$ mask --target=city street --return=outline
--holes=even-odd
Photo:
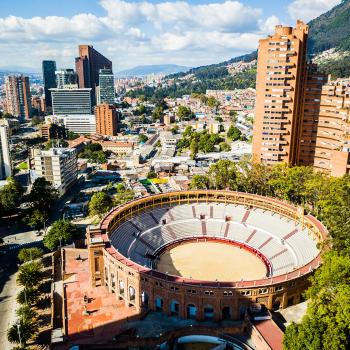
[[[17,262],[17,256],[19,249],[27,247],[38,246],[42,246],[42,236],[36,236],[34,231],[21,232],[23,233],[13,234],[5,237],[4,240],[7,246],[1,249],[0,262],[0,315],[1,313],[0,322],[0,339],[1,349],[10,350],[14,346],[7,342],[7,330],[11,324],[15,323],[16,317],[15,313],[16,309],[16,294],[18,293],[19,289],[16,284]],[[1,252],[6,252],[5,254]]]

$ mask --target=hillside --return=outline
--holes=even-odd
[[[350,0],[346,0],[329,11],[321,15],[308,23],[310,33],[308,47],[309,54],[313,55],[332,48],[336,48],[339,50],[350,50]]]
[[[253,65],[247,69],[238,72],[234,75],[230,70],[230,66],[238,62],[254,62],[257,57],[257,50],[252,53],[233,58],[227,61],[215,64],[193,68],[186,72],[182,72],[170,75],[165,78],[168,83],[156,88],[145,88],[141,90],[129,92],[129,95],[134,97],[142,95],[159,98],[166,96],[175,97],[179,97],[185,94],[198,93],[205,93],[206,89],[229,89],[255,87],[256,69]],[[329,56],[318,63],[320,71],[335,77],[346,77],[350,76],[350,0],[344,0],[343,2],[332,9],[309,22],[309,34],[308,53],[311,59],[326,50],[334,49],[335,54]],[[169,80],[173,81],[169,84]]]
[[[187,71],[191,68],[190,67],[182,66],[174,64],[164,64],[162,65],[149,65],[137,66],[133,68],[126,70],[120,71],[116,73],[116,76],[121,77],[136,76],[140,76],[140,77],[149,75],[154,74],[162,74],[167,75]]]

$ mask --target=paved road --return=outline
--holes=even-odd
[[[32,246],[42,246],[42,237],[36,237],[33,231],[27,231],[29,232],[24,232],[7,236],[4,239],[6,247],[1,249],[2,252],[6,250],[6,254],[1,254],[0,257],[0,333],[0,348],[6,350],[11,350],[14,346],[7,342],[7,330],[9,326],[15,322],[16,318],[15,311],[17,306],[16,301],[16,295],[20,289],[16,284],[17,263],[16,259],[19,249]]]

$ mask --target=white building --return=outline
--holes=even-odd
[[[78,168],[77,165],[77,156],[76,149],[70,148],[52,148],[49,150],[32,149],[33,164],[36,177],[43,177],[48,181],[63,195],[66,191],[77,179]]]
[[[0,124],[0,180],[3,180],[12,175],[12,168],[10,155],[9,138],[9,128],[5,123],[1,123],[3,124]]]
[[[69,131],[79,134],[96,134],[96,118],[94,114],[74,114],[72,115],[63,115],[55,116],[57,115],[49,116],[45,117],[45,123],[52,123],[60,125],[64,125]]]

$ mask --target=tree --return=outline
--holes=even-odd
[[[99,192],[94,194],[91,198],[89,205],[89,214],[92,215],[98,215],[100,216],[108,211],[112,206],[112,201],[110,197],[104,192]]]
[[[146,143],[148,140],[149,139],[147,135],[143,134],[139,134],[139,142],[142,143]]]
[[[43,278],[42,271],[42,267],[41,263],[35,262],[28,262],[20,267],[19,269],[19,273],[17,277],[17,283],[22,286],[27,287],[32,287],[36,286],[41,282]]]
[[[114,206],[118,206],[130,201],[134,199],[134,192],[131,190],[125,190],[124,192],[120,193],[118,193],[114,196],[113,201]]]
[[[23,288],[17,295],[17,297],[16,299],[18,304],[23,305],[27,305],[32,306],[36,304],[39,299],[40,295],[39,291],[37,288],[31,287],[25,287],[27,288]]]
[[[193,114],[190,108],[185,106],[180,105],[178,108],[177,113],[177,117],[181,120],[189,120],[193,118]]]
[[[211,108],[216,109],[218,108],[220,104],[219,101],[216,100],[215,97],[211,96],[207,99],[206,104],[207,106]]]
[[[232,123],[236,124],[234,123],[236,123],[238,118],[238,114],[237,111],[231,110],[229,113]]]
[[[5,212],[10,212],[16,209],[20,202],[22,198],[24,192],[23,188],[13,177],[9,177],[7,180],[7,184],[0,189],[0,205]]]
[[[227,137],[232,140],[235,141],[239,139],[240,139],[242,133],[241,132],[238,128],[232,125],[231,125],[227,133]]]
[[[31,201],[32,209],[34,210],[36,209],[40,211],[45,215],[48,216],[58,196],[58,192],[52,186],[50,182],[46,181],[46,179],[42,177],[37,178],[33,184],[32,189],[30,193],[27,198],[30,203]]]
[[[173,135],[178,134],[179,130],[179,126],[177,125],[175,125],[171,130],[171,132]]]
[[[193,132],[192,126],[189,125],[187,126],[186,127],[182,135],[183,135],[184,138],[191,137],[191,136]]]
[[[47,219],[47,213],[43,212],[42,211],[38,209],[35,209],[31,211],[30,212],[24,219],[24,220],[26,223],[28,225],[37,229],[43,227],[44,224]]]
[[[23,305],[18,309],[16,310],[16,314],[19,318],[25,322],[27,322],[32,321],[37,319],[38,315],[36,311],[32,309],[29,305]]]
[[[211,165],[208,175],[209,179],[211,179],[212,184],[211,186],[216,189],[226,189],[228,188],[234,191],[237,187],[236,179],[237,177],[237,171],[236,166],[234,162],[229,160],[220,160],[216,163]]]
[[[42,257],[43,255],[43,250],[39,248],[35,247],[31,247],[33,248],[24,248],[19,251],[18,258],[21,262],[26,262],[38,259]]]
[[[226,142],[220,142],[219,147],[220,147],[220,151],[222,152],[226,152],[231,151],[231,146]]]
[[[8,330],[7,335],[8,341],[11,343],[15,343],[20,344],[25,346],[27,342],[31,339],[35,337],[38,332],[38,325],[36,321],[24,321],[20,319],[18,324],[15,324],[11,326]]]
[[[45,146],[45,150],[48,150],[55,147],[67,147],[69,146],[68,142],[62,139],[55,139],[53,138],[48,141]]]
[[[122,193],[125,192],[126,188],[124,183],[119,183],[118,185],[117,183],[116,189],[118,193]]]
[[[190,187],[192,189],[209,189],[210,185],[209,179],[207,176],[203,175],[194,175],[191,180]]]
[[[83,233],[77,226],[66,220],[59,220],[55,222],[50,228],[43,241],[45,246],[46,247],[51,250],[57,249],[58,246],[62,245],[62,243],[70,243],[83,237]]]
[[[191,142],[190,146],[191,154],[191,159],[195,159],[199,149],[198,141],[194,138]]]
[[[152,116],[153,121],[161,120],[163,116],[163,108],[160,106],[156,106],[153,111]]]
[[[147,179],[152,179],[157,178],[157,174],[153,171],[149,171],[151,172],[148,172],[147,177]]]

